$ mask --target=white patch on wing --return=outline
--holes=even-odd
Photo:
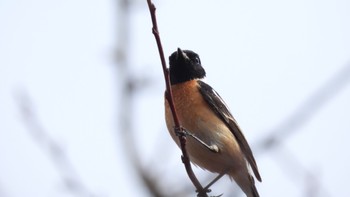
[[[215,96],[219,99],[222,104],[226,107],[228,111],[230,111],[226,103],[225,102],[217,92],[212,88],[211,90]],[[227,118],[232,119],[230,114],[223,113]]]

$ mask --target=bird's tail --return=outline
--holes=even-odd
[[[256,188],[254,178],[253,176],[249,175],[249,177],[251,184],[250,183],[251,191],[251,196],[247,195],[249,197],[259,197],[259,194]]]
[[[230,178],[234,179],[235,181],[244,192],[245,193],[247,197],[258,197],[260,196],[256,188],[254,178],[248,173],[238,172],[231,172],[233,173],[229,173]]]

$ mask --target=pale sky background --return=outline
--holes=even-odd
[[[159,26],[166,58],[179,47],[197,52],[207,73],[207,82],[213,86],[225,100],[244,132],[255,153],[263,182],[256,184],[261,196],[276,197],[311,196],[306,192],[312,186],[316,187],[317,197],[335,197],[350,196],[348,185],[350,173],[349,143],[350,119],[350,0],[236,1],[179,0],[173,1],[155,1]],[[109,0],[92,1],[72,0],[68,1],[38,0],[0,0],[0,197],[88,196],[86,194],[69,192],[63,184],[62,176],[77,176],[89,191],[98,196],[108,197],[119,196],[148,196],[127,158],[123,141],[123,131],[119,131],[117,111],[120,107],[120,78],[114,56],[118,41],[118,15],[117,2]],[[180,152],[170,138],[166,129],[163,114],[163,99],[164,83],[156,44],[151,31],[151,21],[146,1],[136,0],[131,3],[129,44],[127,53],[130,74],[135,77],[145,77],[150,82],[134,95],[132,112],[134,119],[134,145],[139,153],[141,165],[151,170],[158,170],[159,181],[165,183],[164,188],[192,187],[180,160]],[[275,130],[312,96],[340,73],[344,75],[336,84],[342,83],[336,91],[332,85],[328,90],[328,100],[301,126],[293,134],[284,136],[283,144],[270,151],[261,152],[255,144]],[[32,136],[30,128],[22,117],[19,102],[24,94],[29,98],[38,120],[43,128],[65,153],[72,168],[60,171],[56,160],[51,158],[46,141]],[[225,177],[213,187],[213,194],[227,194],[237,189]],[[201,178],[209,173],[196,168]],[[306,176],[300,168],[313,175]],[[318,102],[313,100],[308,106]]]

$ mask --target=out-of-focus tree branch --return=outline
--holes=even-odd
[[[293,134],[294,134],[318,112],[323,107],[330,101],[344,88],[350,83],[350,64],[348,64],[341,69],[328,81],[317,90],[299,107],[284,121],[271,130],[270,135],[256,143],[254,147],[257,156],[258,155],[275,149],[282,150],[282,143],[288,139]],[[330,196],[327,190],[317,178],[314,172],[312,172],[304,167],[298,159],[289,151],[288,152],[285,147],[283,150],[285,150],[283,154],[275,155],[275,160],[279,163],[281,167],[285,168],[284,172],[286,172],[291,178],[295,178],[296,174],[303,176],[306,181],[307,179],[309,183],[305,189],[305,193],[308,196],[318,196],[321,192],[318,190],[322,190],[322,195],[325,196]],[[296,180],[295,183],[299,183]]]
[[[97,197],[83,182],[79,177],[71,162],[66,153],[62,148],[60,144],[47,132],[41,124],[37,117],[34,106],[26,92],[22,91],[18,96],[17,100],[23,122],[32,138],[48,155],[52,161],[62,179],[62,180],[67,191],[76,196],[87,197]]]
[[[350,64],[347,64],[340,70],[328,81],[317,90],[296,109],[292,114],[270,131],[268,136],[254,144],[254,149],[256,150],[257,154],[265,152],[281,143],[285,140],[291,135],[295,133],[306,123],[324,106],[336,96],[350,81]]]
[[[143,168],[141,164],[140,158],[137,150],[135,144],[134,130],[132,121],[134,116],[134,97],[138,90],[143,87],[144,83],[140,84],[140,82],[148,81],[147,80],[134,77],[129,70],[130,69],[128,52],[130,49],[130,17],[131,13],[130,12],[132,1],[128,0],[117,0],[117,31],[116,68],[117,68],[116,77],[118,81],[120,91],[118,92],[119,102],[117,112],[118,118],[118,130],[116,133],[117,138],[122,138],[123,147],[125,151],[125,155],[133,166],[139,178],[148,190],[151,196],[159,197],[172,196],[171,191],[165,192],[160,189],[159,178],[152,176],[152,171]]]
[[[326,186],[322,184],[317,175],[315,171],[308,169],[303,165],[291,151],[281,144],[278,149],[273,152],[276,154],[271,154],[271,156],[274,156],[275,161],[279,164],[281,168],[290,178],[294,180],[294,183],[298,184],[302,183],[297,187],[304,187],[304,195],[311,197],[317,197],[320,193],[323,196],[330,196]],[[304,181],[300,183],[300,179],[303,179]]]

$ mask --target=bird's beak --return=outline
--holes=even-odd
[[[186,54],[179,48],[177,50],[177,59],[184,59],[188,58]]]

